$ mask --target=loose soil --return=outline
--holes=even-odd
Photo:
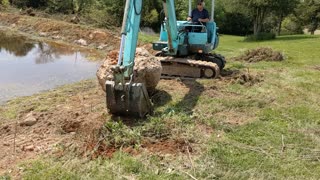
[[[254,85],[263,81],[263,76],[264,75],[253,72],[249,72],[251,71],[249,69],[247,72],[236,70],[237,71],[227,70],[223,70],[221,73],[221,79],[226,82],[228,83],[245,85],[246,86],[250,86]]]
[[[84,156],[88,156],[92,159],[94,159],[100,157],[112,158],[115,152],[121,150],[126,153],[130,154],[134,156],[138,155],[144,151],[148,151],[150,153],[157,154],[161,154],[165,155],[166,154],[177,155],[178,153],[189,154],[193,153],[193,149],[191,144],[182,140],[160,139],[157,140],[145,139],[139,147],[130,146],[126,146],[119,148],[120,147],[110,146],[106,145],[105,143],[100,141],[101,142],[94,140],[89,142],[85,145],[86,149],[86,152],[92,152]]]
[[[312,69],[320,71],[320,65],[316,65],[312,67]]]
[[[115,32],[107,31],[109,30],[93,28],[86,26],[48,19],[45,18],[33,17],[11,13],[4,13],[0,12],[0,26],[8,27],[12,30],[16,30],[27,34],[31,36],[48,40],[61,41],[71,44],[84,46],[92,48],[97,48],[101,50],[109,51],[119,47],[120,39]]]
[[[85,144],[85,140],[91,137],[98,132],[100,128],[106,120],[104,111],[95,112],[94,108],[104,105],[103,97],[105,96],[103,91],[99,89],[97,84],[93,86],[90,92],[85,92],[74,94],[75,95],[70,94],[66,104],[58,104],[49,111],[45,112],[33,112],[32,108],[19,113],[16,121],[8,120],[2,120],[3,124],[1,124],[0,129],[1,148],[0,155],[0,174],[7,172],[13,172],[14,176],[19,176],[19,170],[15,165],[19,164],[19,162],[30,159],[34,159],[40,155],[48,154],[47,155],[59,153],[66,147],[79,149],[78,153],[84,150],[80,148]],[[27,121],[31,121],[34,120],[35,122],[25,125]],[[27,101],[25,105],[29,105]]]
[[[266,61],[283,61],[285,58],[283,54],[281,52],[275,51],[271,48],[265,47],[260,47],[260,48],[248,50],[244,54],[237,57],[232,58],[232,60],[239,61],[245,61],[253,63],[253,62]]]

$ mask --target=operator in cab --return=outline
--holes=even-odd
[[[191,16],[188,17],[187,20],[197,24],[204,24],[205,26],[206,22],[209,22],[209,14],[207,10],[205,9],[204,8],[204,1],[202,0],[198,0],[197,3],[197,8],[193,9],[191,13]]]

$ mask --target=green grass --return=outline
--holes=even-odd
[[[156,41],[160,38],[159,37],[158,35],[151,35],[144,33],[139,33],[139,41],[145,43],[151,43]]]
[[[320,64],[319,59],[320,36],[295,35],[291,36],[282,36],[274,40],[261,42],[244,42],[242,37],[223,35],[217,52],[224,55],[228,58],[241,54],[246,50],[258,47],[271,47],[276,50],[283,52],[287,58],[282,62],[260,62],[256,63],[234,62],[229,61],[226,68],[243,71],[249,69],[251,73],[261,74],[263,81],[251,86],[223,82],[219,79],[176,82],[182,89],[172,88],[172,82],[162,81],[157,88],[162,91],[155,101],[156,108],[154,115],[132,125],[113,120],[105,125],[109,129],[105,133],[110,141],[118,146],[125,146],[129,143],[135,144],[135,148],[139,149],[143,139],[149,138],[158,141],[165,139],[183,140],[192,144],[193,153],[179,153],[171,155],[152,154],[144,151],[138,155],[128,155],[120,150],[110,159],[87,160],[75,158],[71,159],[61,158],[47,158],[33,162],[27,166],[22,176],[26,179],[179,179],[190,179],[191,175],[198,179],[320,179],[320,93],[320,72],[312,67]],[[145,42],[150,42],[157,37],[143,37]],[[212,132],[204,132],[203,127],[212,128]]]

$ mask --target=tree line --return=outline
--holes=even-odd
[[[220,33],[238,35],[247,35],[252,34],[256,36],[262,33],[275,33],[279,36],[282,32],[287,33],[301,33],[303,29],[307,28],[312,35],[317,30],[320,24],[320,0],[216,0],[215,16],[215,20],[220,28]],[[0,0],[0,3],[2,7],[14,6],[18,8],[30,8],[39,9],[49,13],[53,13],[74,14],[81,17],[84,21],[99,27],[119,26],[121,25],[125,2],[125,0]],[[160,24],[164,17],[162,4],[162,0],[144,0],[141,25],[143,27],[149,27],[158,32]],[[177,18],[181,20],[185,20],[188,14],[188,0],[175,0]],[[206,4],[206,8],[210,11],[211,5],[211,0],[205,0]],[[193,1],[193,6],[196,7],[196,0]]]

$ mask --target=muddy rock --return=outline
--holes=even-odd
[[[103,44],[102,44],[98,46],[97,49],[102,50],[109,45]]]
[[[34,151],[35,148],[34,145],[28,145],[30,146],[25,146],[21,149],[24,151]]]
[[[56,36],[52,36],[52,38],[57,40],[62,38],[60,37],[62,36],[57,35]]]
[[[37,120],[34,115],[33,112],[30,112],[22,122],[20,122],[20,126],[32,126],[36,124],[37,122]]]
[[[77,16],[75,16],[71,18],[70,22],[76,24],[80,23],[80,18]]]
[[[41,37],[47,37],[48,35],[48,34],[44,32],[40,32],[39,35]]]
[[[87,46],[88,45],[87,41],[83,39],[78,39],[80,40],[75,41],[75,43],[83,46]]]
[[[67,133],[72,133],[77,131],[81,126],[81,122],[79,121],[73,121],[69,120],[71,121],[66,121],[61,127],[64,132]]]
[[[156,57],[149,53],[146,49],[142,48],[137,48],[136,50],[136,54],[134,70],[134,82],[137,83],[144,83],[149,93],[152,93],[155,89],[157,85],[160,80],[161,74],[162,69],[160,61],[156,59]],[[105,92],[105,82],[108,80],[113,80],[113,74],[111,68],[112,66],[117,64],[118,51],[111,51],[107,56],[107,57],[97,72],[97,77],[102,88]]]

